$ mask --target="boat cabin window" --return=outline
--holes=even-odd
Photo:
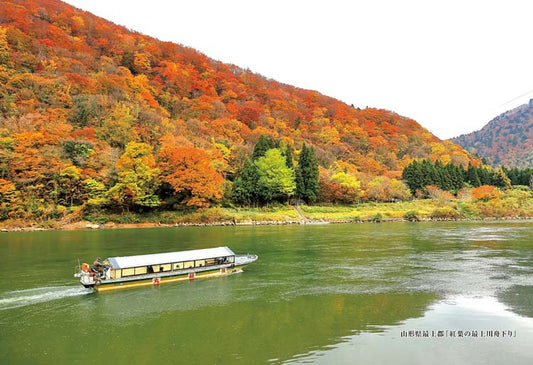
[[[129,276],[134,275],[134,268],[124,268],[126,269],[122,269],[122,276]]]
[[[195,267],[202,267],[206,266],[206,260],[196,260],[195,263]]]
[[[115,270],[110,274],[116,279],[123,277],[137,275],[141,275],[179,270],[212,266],[219,265],[226,265],[235,263],[235,256],[224,256],[212,258],[195,260],[181,262],[177,262],[165,264],[161,264],[137,267],[133,268],[126,268]]]
[[[136,276],[137,275],[146,274],[147,272],[147,267],[145,266],[143,267],[139,267],[135,268],[134,272]]]

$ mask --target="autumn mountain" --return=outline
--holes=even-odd
[[[321,175],[328,176],[340,171],[354,175],[364,186],[377,176],[393,179],[401,177],[401,170],[415,158],[430,158],[466,166],[473,159],[464,149],[447,141],[441,141],[413,120],[386,110],[370,109],[360,110],[320,93],[283,84],[238,67],[213,60],[193,49],[162,41],[134,32],[56,0],[3,0],[0,5],[0,191],[13,207],[15,199],[22,204],[21,212],[54,199],[55,210],[58,203],[69,206],[100,199],[104,190],[115,192],[117,182],[129,180],[125,171],[136,168],[130,159],[139,159],[157,181],[160,172],[175,173],[168,167],[179,162],[185,165],[192,163],[180,159],[185,153],[206,171],[203,176],[217,175],[211,180],[231,183],[261,135],[269,136],[294,150],[296,159],[304,143],[313,147],[321,167]],[[116,193],[122,197],[142,193],[126,189]],[[160,180],[151,187],[162,199]],[[133,142],[138,143],[135,148],[125,148]],[[218,191],[212,198],[220,198]]]
[[[533,168],[533,99],[527,104],[525,104],[506,112],[496,117],[480,130],[472,133],[453,138],[452,142],[456,143],[462,146],[466,149],[482,158],[486,158],[493,166],[501,166],[523,168]]]

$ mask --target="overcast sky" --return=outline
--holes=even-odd
[[[235,64],[284,83],[315,90],[359,107],[385,108],[414,119],[442,139],[478,130],[500,113],[533,99],[533,0],[447,0],[443,1],[421,0],[323,0],[266,0],[68,0],[66,2],[128,28],[159,39],[179,43],[196,49],[214,59]]]

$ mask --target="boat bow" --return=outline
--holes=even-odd
[[[257,260],[258,258],[258,256],[257,255],[247,254],[245,255],[236,255],[235,258],[235,266],[243,266],[251,263]]]

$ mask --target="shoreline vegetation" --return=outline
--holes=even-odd
[[[310,224],[385,222],[462,221],[506,220],[533,220],[533,199],[530,194],[522,194],[511,191],[498,199],[476,200],[417,199],[405,201],[382,203],[363,203],[351,205],[277,205],[253,208],[249,207],[214,207],[192,212],[160,211],[141,213],[103,213],[88,215],[81,215],[81,209],[76,210],[62,219],[39,221],[7,220],[0,222],[1,232],[57,230],[103,229],[165,227],[210,226],[244,226],[267,225]]]

